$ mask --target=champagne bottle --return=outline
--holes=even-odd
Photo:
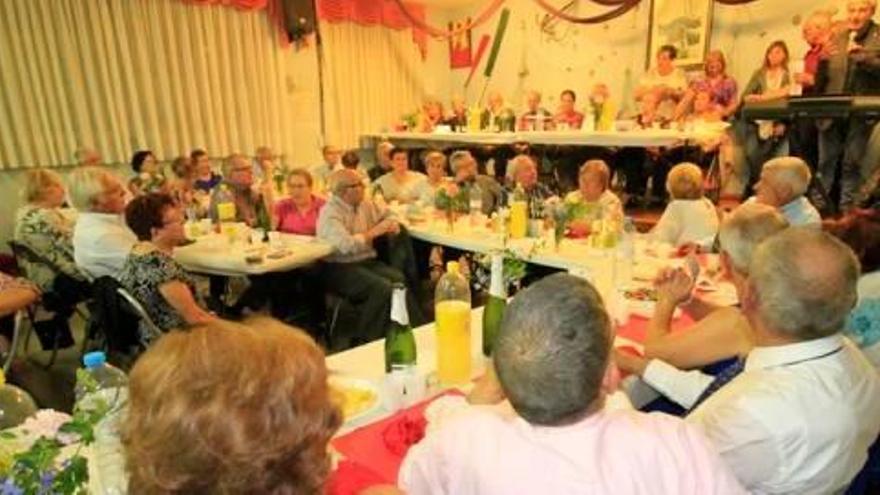
[[[391,310],[391,323],[385,341],[385,366],[386,372],[391,372],[395,368],[415,365],[417,356],[415,339],[409,321],[406,305],[406,290],[403,284],[395,284],[392,291]]]
[[[506,306],[506,288],[504,283],[503,270],[503,262],[504,258],[501,253],[493,253],[491,260],[491,279],[488,300],[484,308],[483,317],[483,326],[482,343],[483,353],[487,358],[492,354],[495,340],[499,332],[504,313]]]

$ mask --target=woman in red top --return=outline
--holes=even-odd
[[[574,91],[567,89],[561,93],[560,99],[559,112],[554,116],[554,120],[557,129],[580,129],[584,118],[584,114],[579,112],[574,109],[576,98]]]
[[[316,225],[319,213],[325,202],[323,199],[312,194],[313,179],[310,173],[303,169],[295,169],[290,171],[287,180],[287,185],[289,197],[276,203],[274,217],[276,222],[275,229],[279,231],[294,234],[315,236],[316,230]]]

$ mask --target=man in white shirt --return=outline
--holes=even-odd
[[[755,195],[747,201],[756,201],[779,209],[791,226],[806,226],[816,228],[821,228],[821,217],[818,211],[810,202],[805,195],[811,179],[811,173],[806,163],[798,157],[788,156],[771,159],[762,166],[760,179],[755,186]]]
[[[469,400],[492,404],[507,398],[512,408],[474,406],[443,423],[410,449],[399,471],[399,487],[411,494],[499,495],[516,494],[622,494],[731,495],[745,493],[706,441],[695,429],[675,417],[605,408],[606,395],[616,389],[617,370],[609,358],[613,334],[610,320],[597,291],[584,280],[565,274],[548,276],[518,294],[507,309],[493,352],[494,371],[482,379]]]
[[[325,145],[322,149],[323,163],[312,168],[311,173],[314,179],[316,192],[329,192],[329,179],[331,174],[335,171],[341,168],[341,164],[340,160],[342,155],[340,149],[332,145]]]
[[[70,176],[68,185],[70,198],[73,204],[80,211],[74,230],[72,240],[74,251],[74,259],[78,267],[94,279],[103,276],[114,277],[118,274],[137,239],[127,226],[122,215],[126,204],[126,191],[119,179],[108,171],[97,167],[87,166],[76,169]]]
[[[746,488],[755,493],[825,494],[843,492],[867,460],[867,451],[880,432],[880,377],[860,351],[839,333],[855,300],[859,267],[852,250],[831,236],[815,229],[790,228],[766,240],[753,253],[741,307],[750,324],[755,344],[732,381],[718,388],[723,380],[707,378],[696,371],[682,372],[656,361],[636,365],[632,370],[643,375],[649,383],[679,397],[691,397],[682,405],[694,407],[686,420],[703,430]]]

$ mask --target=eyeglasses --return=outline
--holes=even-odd
[[[348,189],[354,188],[358,187],[363,188],[365,187],[363,183],[362,182],[359,182],[355,183],[347,184],[343,185],[343,188]]]

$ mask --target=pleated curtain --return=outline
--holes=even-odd
[[[152,149],[160,159],[169,159],[200,146],[216,157],[236,151],[252,152],[260,144],[283,150],[293,149],[296,110],[285,106],[286,76],[292,56],[278,41],[277,33],[264,11],[244,11],[220,5],[206,6],[170,0],[1,0],[0,11],[0,169],[72,164],[74,150],[81,147],[96,147],[108,162],[126,162],[134,149]]]
[[[388,129],[405,114],[417,111],[425,94],[426,78],[431,76],[409,29],[396,30],[378,25],[365,26],[352,22],[322,22],[320,28],[323,45],[323,64],[325,133],[327,142],[342,147],[358,146],[360,134]]]

